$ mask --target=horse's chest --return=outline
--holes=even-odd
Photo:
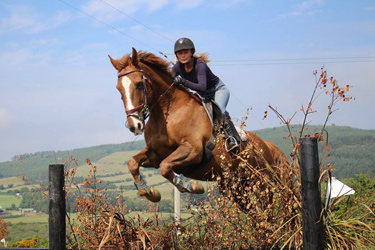
[[[145,136],[145,138],[147,146],[156,152],[161,156],[168,155],[175,150],[178,145],[173,141],[171,139],[168,135],[169,134],[161,133],[155,133],[151,136]]]

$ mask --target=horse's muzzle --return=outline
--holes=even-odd
[[[144,122],[144,121],[139,118],[135,116],[128,116],[127,123],[126,122],[126,127],[135,135],[139,135],[143,133],[145,127]]]

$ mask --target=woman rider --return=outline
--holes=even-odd
[[[178,61],[172,68],[172,74],[174,78],[174,84],[178,84],[183,85],[197,92],[206,99],[214,100],[220,108],[224,116],[225,122],[225,129],[229,135],[229,147],[228,151],[232,151],[238,149],[238,143],[240,140],[239,136],[226,109],[229,99],[230,93],[223,82],[214,74],[204,61],[198,58],[194,57],[195,49],[194,43],[188,38],[180,38],[175,42],[174,51]]]

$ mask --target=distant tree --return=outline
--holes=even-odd
[[[159,210],[163,212],[173,212],[174,210],[174,206],[171,200],[161,200],[159,203]]]
[[[108,184],[107,187],[109,189],[115,189],[118,187],[114,184]]]
[[[0,185],[0,190],[4,190],[5,189],[4,185]]]
[[[8,188],[13,188],[14,184],[8,184]]]
[[[29,188],[25,187],[24,187],[23,186],[20,190],[21,195],[23,193],[25,193],[30,191]]]

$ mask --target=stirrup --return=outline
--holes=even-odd
[[[228,136],[225,141],[225,148],[227,152],[232,152],[239,148],[239,145],[236,139],[232,136]],[[231,145],[233,146],[230,146]],[[228,148],[229,147],[231,148]]]

